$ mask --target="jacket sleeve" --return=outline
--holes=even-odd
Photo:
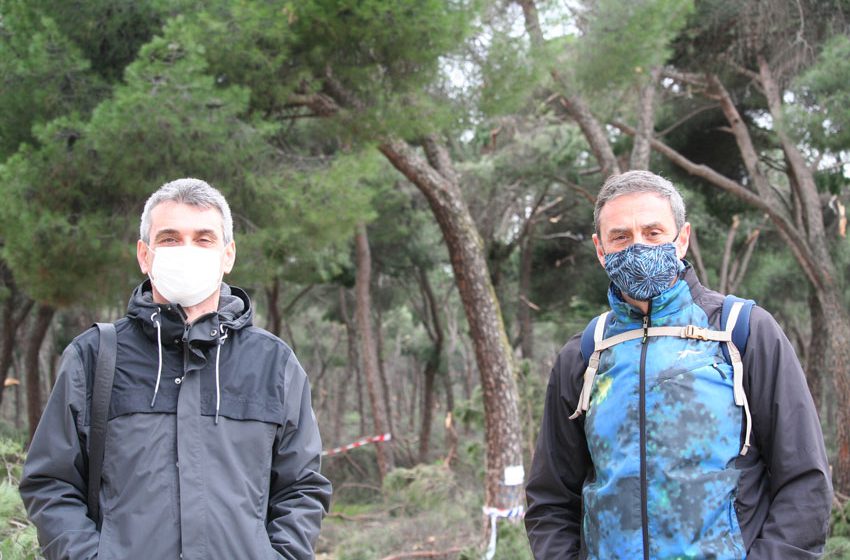
[[[267,521],[267,529],[272,548],[283,558],[289,560],[302,560],[314,557],[314,546],[319,533],[321,522],[329,507],[331,492],[331,483],[320,473],[321,441],[317,423],[311,404],[311,394],[307,377],[294,354],[288,357],[285,374],[285,424],[277,429],[270,481],[270,494]]]
[[[827,459],[820,422],[799,361],[790,343],[772,316],[761,308],[754,306],[750,320],[750,334],[744,358],[745,380],[752,417],[755,441],[767,470],[767,489],[769,496],[767,516],[748,553],[750,560],[782,558],[788,560],[820,558],[826,540],[833,496]]]
[[[535,559],[576,559],[581,553],[582,489],[592,466],[585,438],[583,416],[573,421],[568,418],[574,411],[578,400],[579,384],[584,367],[580,352],[580,335],[571,339],[557,357],[548,385],[542,423],[526,489],[528,508],[525,518],[526,529]]]
[[[83,364],[76,346],[72,344],[65,351],[62,358],[59,375],[35,433],[27,456],[20,485],[20,493],[31,521],[35,524],[44,557],[48,560],[83,560],[96,558],[99,541],[99,534],[94,523],[87,515],[86,451],[81,443],[77,424],[85,418],[86,377]]]

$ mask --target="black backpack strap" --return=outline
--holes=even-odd
[[[89,515],[100,528],[99,496],[104,455],[108,412],[112,389],[117,353],[117,337],[114,323],[96,323],[99,333],[99,342],[90,410],[91,414],[89,438],[88,491],[87,498]]]

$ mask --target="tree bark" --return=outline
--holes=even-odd
[[[359,419],[359,427],[360,435],[365,435],[366,429],[365,409],[363,404],[362,385],[357,347],[357,342],[356,331],[348,314],[346,298],[346,291],[344,287],[340,286],[339,290],[340,310],[341,315],[346,328],[347,340],[347,352],[349,369],[354,371],[354,378],[357,395],[357,400]],[[342,385],[348,387],[348,382]]]
[[[268,321],[267,330],[276,336],[280,336],[282,320],[282,316],[279,307],[279,283],[277,279],[272,281],[271,286],[266,286],[266,297],[268,304]]]
[[[395,433],[393,414],[394,410],[392,394],[389,384],[385,366],[383,350],[383,325],[381,307],[378,305],[376,313],[377,318],[376,339],[377,360],[379,376],[380,378],[388,428],[390,433]]]
[[[630,170],[649,170],[651,148],[649,140],[654,134],[656,86],[660,75],[660,68],[652,68],[648,81],[641,87],[638,99],[638,118],[637,133],[633,140],[633,146],[630,158]]]
[[[25,358],[27,405],[27,411],[29,434],[29,440],[31,441],[41,416],[42,412],[41,381],[39,362],[40,351],[56,309],[46,304],[40,304],[33,322],[26,347]]]
[[[22,306],[17,310],[16,300],[23,297],[20,293],[12,289],[3,307],[3,320],[2,343],[0,346],[0,405],[2,405],[2,401],[5,391],[5,383],[9,369],[12,364],[16,338],[17,333],[26,318],[29,314],[34,305],[33,301],[27,298]]]
[[[821,406],[823,394],[822,387],[822,381],[826,372],[827,356],[829,349],[828,341],[821,328],[828,320],[822,315],[823,309],[819,303],[817,293],[812,288],[808,298],[810,310],[811,337],[809,343],[806,376],[808,385],[818,411],[822,413]]]
[[[430,326],[425,328],[432,340],[432,347],[425,365],[422,409],[419,444],[419,463],[426,463],[429,449],[433,419],[435,384],[436,378],[439,373],[440,365],[442,357],[444,337],[437,304],[427,273],[424,269],[419,268],[419,283],[427,306],[425,312],[430,315]]]
[[[360,342],[362,370],[366,379],[375,433],[382,434],[387,430],[388,424],[383,402],[378,365],[377,351],[375,346],[371,314],[372,307],[371,298],[371,256],[365,224],[359,224],[356,229],[355,240],[356,262],[356,320]],[[382,480],[394,467],[393,454],[389,443],[376,443],[378,468]]]
[[[445,149],[434,137],[425,140],[428,162],[403,141],[391,139],[380,145],[380,150],[395,167],[420,189],[427,200],[440,227],[448,249],[459,293],[462,299],[475,350],[483,392],[485,414],[486,462],[485,503],[492,507],[507,508],[519,505],[519,493],[511,492],[503,483],[505,467],[522,465],[521,446],[521,433],[517,403],[518,399],[511,352],[500,310],[490,279],[482,242],[462,195]]]
[[[534,223],[529,223],[529,229],[520,247],[519,301],[517,303],[518,309],[519,341],[522,357],[527,360],[533,360],[534,336],[534,330],[530,297],[533,259],[532,244]]]

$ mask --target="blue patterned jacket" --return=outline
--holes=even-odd
[[[817,558],[825,541],[832,495],[821,429],[800,365],[789,342],[769,313],[757,307],[752,311],[750,338],[744,358],[744,387],[749,396],[754,426],[753,447],[742,457],[742,409],[734,404],[732,368],[725,360],[718,342],[668,337],[659,337],[626,341],[602,353],[588,412],[577,420],[568,420],[577,403],[584,367],[578,335],[569,341],[559,355],[551,375],[543,421],[527,489],[529,509],[525,520],[535,558],[661,559],[702,558]],[[610,309],[604,337],[647,326],[695,326],[718,329],[723,296],[700,285],[689,267],[679,282],[652,300],[647,317],[609,290]]]

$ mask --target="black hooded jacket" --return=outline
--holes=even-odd
[[[116,370],[109,413],[100,502],[103,520],[100,532],[86,513],[87,455],[92,380],[98,348],[97,329],[90,329],[75,339],[64,352],[59,376],[29,450],[20,491],[47,559],[135,559],[162,558],[205,559],[218,558],[309,559],[330,499],[331,485],[320,473],[321,440],[312,407],[308,379],[291,349],[277,337],[253,325],[250,301],[244,291],[222,284],[219,309],[186,325],[181,307],[153,303],[149,280],[133,292],[126,317],[116,322],[118,342]]]

